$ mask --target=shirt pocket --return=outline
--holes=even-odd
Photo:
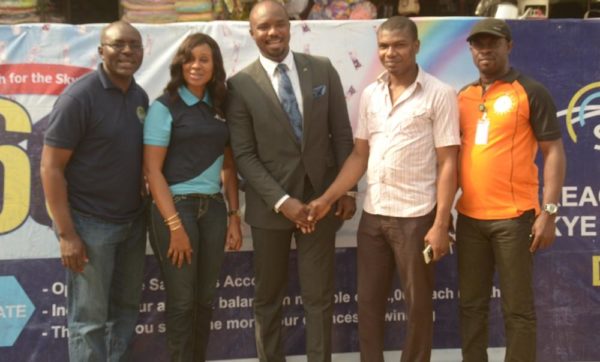
[[[370,136],[379,134],[385,132],[385,123],[387,116],[384,111],[376,110],[368,110],[367,113],[367,129]]]
[[[429,108],[422,106],[413,108],[410,112],[406,112],[405,117],[403,117],[399,125],[399,132],[410,135],[422,135],[431,129],[431,119],[432,121],[431,111]]]

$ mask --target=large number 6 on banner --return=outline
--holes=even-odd
[[[0,98],[0,118],[4,119],[5,132],[0,132],[0,163],[3,170],[3,189],[0,193],[3,197],[0,200],[0,234],[7,233],[17,228],[25,221],[29,214],[30,198],[31,169],[29,159],[25,151],[18,144],[26,135],[31,133],[31,120],[24,108],[12,100]],[[22,137],[11,137],[10,133],[22,134]]]

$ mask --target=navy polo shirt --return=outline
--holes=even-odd
[[[113,222],[127,222],[136,217],[141,211],[143,205],[141,196],[142,164],[143,121],[148,105],[148,95],[134,80],[125,93],[113,84],[105,73],[100,63],[97,70],[85,75],[65,89],[56,102],[49,117],[49,125],[45,135],[44,143],[49,146],[73,150],[72,156],[65,170],[70,208]]]
[[[184,85],[178,89],[178,97],[173,98],[166,93],[153,102],[149,110],[144,125],[144,144],[163,147],[168,147],[163,166],[162,171],[173,195],[180,195],[194,193],[212,194],[220,192],[221,186],[220,174],[222,169],[224,157],[224,150],[229,142],[229,131],[224,119],[217,115],[207,91],[202,101],[190,92]]]

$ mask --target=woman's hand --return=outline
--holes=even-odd
[[[228,225],[226,242],[226,246],[227,250],[236,251],[240,250],[242,243],[241,223],[241,219],[239,215],[232,215],[228,217]]]
[[[169,248],[167,252],[167,257],[171,260],[172,264],[180,268],[183,266],[184,260],[187,264],[191,264],[192,260],[192,254],[193,252],[189,238],[182,224],[181,227],[170,231],[170,241]]]

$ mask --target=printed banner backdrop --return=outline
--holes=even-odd
[[[39,178],[39,158],[47,116],[57,96],[66,85],[97,66],[100,25],[35,24],[0,27],[0,361],[67,361],[67,340],[64,271],[58,258],[58,246],[45,205]],[[600,57],[600,22],[575,20],[511,21],[515,42],[511,57],[512,65],[547,85],[556,102],[568,159],[568,173],[560,202],[562,206],[557,221],[558,238],[552,248],[535,256],[535,282],[538,323],[538,361],[600,361],[598,330],[600,323],[600,248],[597,237],[600,194],[600,69],[597,64]],[[293,22],[291,49],[330,57],[341,76],[354,126],[360,93],[382,70],[378,60],[375,31],[380,21],[325,21],[321,22]],[[243,251],[227,253],[216,299],[209,355],[210,360],[239,360],[255,358],[252,311],[253,288],[251,239],[246,235]],[[153,100],[160,94],[168,79],[168,66],[177,47],[184,37],[194,32],[205,32],[217,39],[224,55],[227,73],[231,75],[256,58],[257,52],[245,22],[213,22],[164,25],[139,25],[145,45],[144,64],[135,77]],[[465,39],[475,18],[417,18],[422,43],[417,62],[425,69],[458,89],[477,77]],[[356,215],[338,234],[336,260],[337,264],[334,327],[334,360],[341,361],[358,361],[355,259],[355,235],[358,219]],[[164,289],[154,257],[148,251],[144,297],[134,343],[134,360],[166,361],[164,313]],[[452,254],[436,266],[434,361],[460,361],[457,309],[456,255]],[[285,346],[288,355],[304,355],[302,307],[296,273],[295,255],[291,254],[289,294],[285,301]],[[403,295],[396,282],[389,298],[385,346],[396,361],[406,330]],[[499,299],[501,291],[494,287],[490,320],[490,360],[503,361],[505,344]]]

